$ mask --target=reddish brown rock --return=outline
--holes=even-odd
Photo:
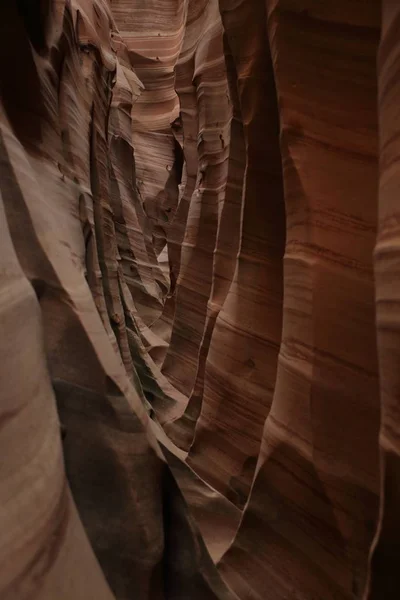
[[[400,7],[384,0],[382,27],[379,2],[352,0],[252,0],[11,0],[0,4],[0,392],[0,598],[7,600],[184,600],[395,600],[399,595],[399,532],[398,305],[398,77]]]
[[[276,375],[276,364],[281,334],[282,290],[283,281],[282,260],[285,236],[284,229],[284,206],[279,143],[279,124],[274,79],[269,51],[268,39],[264,34],[265,12],[263,2],[251,4],[243,3],[234,10],[227,5],[221,5],[224,24],[237,70],[237,84],[247,155],[245,176],[240,249],[233,280],[216,322],[206,364],[203,404],[194,442],[189,454],[189,464],[209,482],[239,506],[243,506],[247,497],[257,459],[264,422],[271,405]]]
[[[130,218],[127,170],[121,160],[122,151],[129,160],[129,119],[119,122],[121,102],[129,109],[138,80],[124,81],[122,64],[112,49],[111,30],[118,37],[106,2],[88,0],[79,4],[57,3],[48,17],[48,29],[31,30],[30,13],[12,2],[1,7],[0,71],[3,79],[11,79],[5,51],[14,35],[20,40],[14,66],[21,74],[21,80],[2,88],[1,137],[1,183],[2,203],[1,318],[3,323],[1,381],[6,404],[2,408],[0,445],[8,460],[1,463],[0,476],[2,543],[0,573],[0,596],[8,600],[70,598],[170,598],[185,597],[234,599],[216,570],[172,476],[149,419],[135,372],[135,333],[129,286],[125,283],[119,248],[131,248],[126,219]],[[64,472],[61,448],[61,431],[67,477],[79,515],[72,500]],[[30,43],[41,33],[38,52]],[[11,344],[18,321],[23,325]],[[29,81],[31,93],[20,94]],[[62,426],[60,432],[54,390]]]
[[[189,1],[187,22],[181,57],[177,66],[177,90],[181,104],[181,115],[184,141],[183,150],[187,166],[187,176],[182,204],[189,202],[186,227],[182,247],[180,268],[177,288],[175,313],[170,344],[162,370],[178,390],[187,395],[192,391],[198,366],[198,356],[206,320],[207,303],[211,290],[213,266],[213,254],[216,244],[219,212],[224,200],[227,175],[230,138],[231,103],[229,97],[222,41],[222,29],[217,0],[203,1]]]
[[[132,113],[133,124],[133,135],[132,139],[135,150],[136,186],[148,220],[148,226],[151,233],[151,249],[158,256],[165,245],[168,228],[177,206],[180,164],[178,159],[180,155],[171,124],[179,116],[179,103],[174,84],[174,68],[180,53],[185,29],[186,8],[185,3],[180,0],[168,0],[164,3],[157,0],[150,0],[143,3],[131,2],[124,0],[113,0],[112,9],[116,24],[128,50],[130,62],[144,87]]]
[[[185,411],[181,418],[166,426],[169,435],[180,447],[189,448],[193,440],[195,428],[201,410],[204,390],[204,377],[210,344],[216,320],[230,287],[235,268],[240,236],[243,198],[243,182],[246,159],[242,120],[237,88],[237,75],[234,61],[226,37],[224,43],[224,49],[233,113],[230,134],[229,163],[224,201],[218,207],[218,220],[217,237],[213,261],[212,284],[207,309],[205,325],[198,357],[198,363],[195,383]]]
[[[313,7],[298,1],[296,11],[292,4],[283,0],[269,4],[269,31],[280,113],[282,161],[284,170],[287,239],[285,253],[283,327],[276,386],[272,406],[264,428],[263,440],[252,490],[236,539],[221,563],[221,572],[242,599],[297,597],[301,598],[348,599],[361,597],[366,582],[368,553],[375,527],[378,505],[378,462],[379,390],[375,344],[374,286],[372,262],[376,223],[377,146],[375,56],[378,38],[379,11],[374,1],[364,5],[363,13],[343,2],[338,14],[327,5]],[[311,85],[316,78],[322,85]]]
[[[400,233],[398,192],[399,180],[399,136],[400,120],[398,110],[398,101],[400,90],[398,71],[400,63],[400,50],[397,33],[400,16],[400,5],[386,0],[383,3],[382,30],[378,61],[379,101],[378,105],[380,136],[380,175],[378,209],[378,237],[375,252],[375,280],[379,367],[381,386],[380,394],[381,406],[380,450],[381,460],[381,499],[378,528],[372,548],[369,583],[364,599],[397,598],[400,592],[400,579],[398,573],[398,557],[400,553],[400,522],[397,508],[400,495],[400,474],[399,361],[399,259],[398,242]]]

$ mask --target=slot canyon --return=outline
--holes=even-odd
[[[391,0],[1,0],[0,17],[0,600],[400,600],[400,1]]]

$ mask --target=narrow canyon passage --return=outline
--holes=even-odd
[[[394,0],[6,0],[0,5],[0,600],[398,600],[400,596],[400,18],[400,3]]]

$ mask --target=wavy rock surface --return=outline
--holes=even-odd
[[[372,260],[376,225],[377,127],[375,115],[375,56],[378,39],[378,10],[372,1],[361,15],[340,10],[341,20],[326,6],[299,12],[284,1],[269,3],[269,29],[281,124],[281,145],[286,207],[286,234],[283,323],[277,378],[271,410],[266,421],[254,484],[236,539],[220,567],[241,598],[285,597],[352,598],[361,595],[365,585],[369,548],[372,540],[378,507],[378,462],[379,392],[375,346],[374,295]],[[315,76],[324,84],[316,87],[309,84]],[[363,109],[355,114],[354,105],[358,98]],[[354,44],[354,32],[358,30],[358,43]],[[351,139],[343,133],[352,130]],[[253,559],[257,547],[258,562]]]
[[[229,161],[224,201],[219,203],[217,230],[212,269],[212,281],[209,300],[207,304],[206,317],[198,356],[196,378],[185,412],[182,417],[166,427],[169,434],[179,446],[188,449],[193,441],[195,428],[202,406],[204,390],[204,382],[211,340],[213,335],[216,320],[229,290],[234,273],[239,245],[243,197],[243,183],[246,160],[243,127],[237,89],[237,75],[235,66],[228,43],[225,37],[224,44],[224,50],[231,101],[233,110],[230,133]]]
[[[135,204],[133,197],[124,208],[124,197],[117,197],[112,175],[117,167],[121,192],[126,172],[120,158],[132,160],[129,142],[131,101],[137,90],[137,79],[128,75],[111,46],[121,44],[106,2],[88,0],[79,4],[54,3],[45,23],[32,22],[29,13],[12,3],[1,6],[2,76],[12,84],[2,87],[1,140],[1,188],[6,217],[2,217],[2,323],[9,324],[2,341],[1,389],[7,391],[2,409],[1,447],[7,458],[0,471],[2,544],[1,555],[0,596],[8,600],[31,598],[129,598],[234,597],[222,582],[188,513],[147,415],[132,360],[137,348],[131,335],[134,319],[128,305],[132,298],[123,274],[119,245],[129,246],[129,236],[114,210],[126,208],[125,218]],[[14,80],[3,57],[13,35],[21,39],[15,59],[22,80]],[[23,335],[11,338],[11,328],[16,326],[18,306],[26,323],[24,330],[29,345],[22,349]],[[60,433],[54,391],[65,437],[63,447],[68,483],[64,475]],[[125,120],[127,143],[114,133],[121,126],[116,115]],[[17,87],[30,82],[30,95]],[[69,492],[71,488],[79,513],[79,518]]]
[[[374,0],[252,0],[12,0],[0,4],[0,390],[0,598],[7,600],[187,600],[397,600],[400,594],[399,447],[398,149],[399,39],[400,8],[389,0]]]
[[[375,253],[376,307],[380,380],[381,384],[380,394],[381,404],[380,451],[381,460],[380,489],[381,497],[378,526],[372,549],[369,583],[365,596],[365,600],[376,600],[381,597],[396,598],[400,592],[400,579],[397,572],[398,557],[400,553],[400,523],[397,508],[399,499],[400,455],[399,372],[398,368],[399,354],[399,310],[400,292],[398,282],[400,259],[398,242],[400,233],[398,192],[399,178],[399,160],[398,156],[400,119],[397,107],[400,93],[400,81],[397,74],[400,63],[400,47],[396,31],[400,17],[400,5],[385,0],[383,4],[381,40],[378,59],[380,150],[380,165],[378,235]]]
[[[178,199],[179,167],[179,153],[176,148],[177,144],[171,125],[179,115],[179,103],[174,84],[174,69],[180,53],[185,29],[186,8],[184,3],[179,0],[168,0],[164,2],[153,0],[143,3],[136,3],[125,0],[113,0],[112,9],[116,24],[127,47],[131,64],[144,87],[132,112],[132,126],[136,173],[136,184],[152,235],[152,248],[158,256],[165,245],[168,226],[176,210]]]
[[[247,497],[257,459],[263,426],[272,401],[281,331],[282,295],[282,258],[284,246],[284,207],[279,144],[279,126],[274,82],[267,38],[263,35],[265,24],[265,6],[261,2],[250,5],[243,2],[235,12],[228,3],[221,7],[226,32],[236,66],[238,95],[242,114],[245,144],[247,150],[240,246],[233,280],[217,319],[207,359],[203,407],[189,455],[189,463],[236,504],[243,506]]]
[[[182,246],[180,269],[176,292],[176,302],[173,327],[169,348],[161,370],[182,393],[190,395],[194,385],[198,365],[199,351],[206,321],[207,302],[211,291],[213,267],[213,256],[217,235],[219,214],[224,201],[229,155],[231,109],[222,43],[222,25],[217,0],[206,0],[200,1],[189,1],[185,38],[183,43],[182,54],[177,67],[177,90],[181,103],[181,115],[184,140],[183,149],[188,155],[188,168],[186,186],[191,196],[187,198],[188,208],[185,233]],[[187,139],[190,145],[186,146]]]

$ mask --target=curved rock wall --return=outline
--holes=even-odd
[[[187,182],[191,195],[188,199],[188,211],[182,247],[180,268],[176,292],[176,302],[173,327],[169,348],[161,370],[182,393],[190,395],[194,385],[198,365],[200,345],[205,327],[207,303],[211,290],[213,268],[213,252],[215,248],[218,226],[218,219],[224,200],[229,156],[231,111],[222,42],[222,29],[217,0],[189,1],[186,31],[180,62],[177,69],[177,91],[180,98],[183,134],[183,148],[185,156],[187,140],[189,145],[187,152],[191,154]]]
[[[376,523],[378,504],[378,465],[379,389],[375,341],[374,287],[372,258],[376,232],[377,189],[376,57],[379,11],[374,2],[366,4],[361,14],[323,7],[295,10],[288,1],[269,3],[268,28],[279,107],[286,214],[283,325],[276,383],[271,409],[266,420],[255,480],[236,539],[220,568],[241,598],[295,597],[299,589],[303,597],[332,599],[360,597],[365,586],[369,550]],[[353,114],[355,101],[363,108]],[[320,86],[310,84],[316,78]],[[253,559],[257,547],[258,562]]]
[[[144,600],[396,600],[400,593],[398,349],[398,176],[399,8],[395,2],[372,0],[252,0],[12,0],[0,4],[0,325],[0,456],[0,598],[7,600],[137,599]]]
[[[380,385],[381,414],[380,441],[380,505],[378,526],[372,549],[369,583],[365,600],[376,600],[382,597],[395,598],[400,592],[400,582],[397,572],[397,560],[400,550],[399,534],[400,530],[399,514],[396,508],[399,496],[399,458],[400,454],[399,431],[400,424],[399,405],[399,373],[398,369],[399,347],[399,302],[398,275],[400,264],[400,257],[398,249],[399,223],[399,212],[397,186],[399,182],[398,157],[398,138],[400,123],[397,105],[400,91],[400,82],[397,75],[400,62],[400,50],[396,34],[400,16],[400,5],[384,0],[382,15],[382,29],[378,60],[378,81],[379,85],[378,106],[380,137],[380,174],[378,199],[378,234],[375,252],[375,286]]]
[[[2,327],[0,380],[2,389],[0,447],[7,461],[1,462],[0,479],[2,540],[0,544],[0,597],[9,600],[36,598],[50,599],[175,598],[234,598],[219,576],[176,485],[159,442],[162,438],[149,418],[134,364],[140,348],[135,328],[134,299],[123,269],[140,261],[142,231],[138,226],[134,191],[130,112],[140,86],[129,64],[127,52],[116,29],[107,1],[53,2],[45,23],[31,19],[31,14],[21,2],[0,5],[2,97],[1,120],[1,295],[0,310]],[[18,38],[13,67],[22,77],[15,79],[5,50]],[[13,337],[18,321],[22,329]]]
[[[202,412],[196,430],[196,437],[189,454],[189,463],[233,502],[242,507],[246,501],[258,455],[263,425],[271,404],[276,374],[276,364],[281,332],[282,294],[282,260],[284,245],[284,207],[279,144],[279,125],[274,80],[267,38],[264,34],[266,18],[264,4],[260,2],[251,4],[243,3],[234,11],[229,3],[221,5],[224,24],[237,72],[237,85],[243,123],[246,157],[240,248],[233,279],[215,326],[207,361]]]

